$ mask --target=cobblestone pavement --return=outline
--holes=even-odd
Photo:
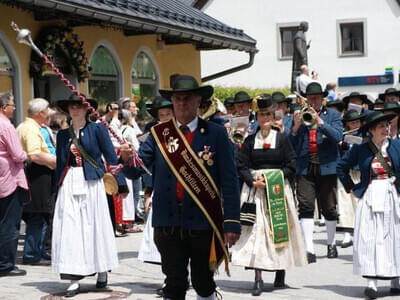
[[[316,227],[315,241],[316,243],[317,263],[300,268],[294,268],[287,271],[286,280],[288,288],[279,290],[273,290],[272,285],[275,273],[263,272],[264,292],[260,297],[251,297],[251,289],[253,285],[254,273],[239,267],[231,267],[231,277],[226,277],[221,267],[220,274],[215,276],[218,288],[224,299],[232,300],[257,299],[296,299],[300,300],[311,299],[363,299],[363,292],[365,285],[364,279],[352,274],[352,248],[341,249],[339,246],[339,259],[326,259],[326,233],[324,227]],[[120,262],[120,266],[109,275],[109,289],[105,291],[95,291],[95,277],[89,277],[81,282],[82,293],[71,299],[77,300],[84,299],[133,299],[137,300],[148,299],[157,299],[155,292],[164,280],[159,265],[146,264],[137,260],[142,234],[138,233],[131,233],[127,237],[117,238]],[[63,293],[67,286],[68,282],[59,280],[57,274],[52,273],[50,266],[19,266],[27,270],[28,274],[22,277],[0,277],[0,300],[29,299],[63,299]],[[399,298],[389,296],[390,281],[379,281],[379,294],[386,300]],[[187,299],[196,299],[194,290],[190,288]],[[336,238],[341,241],[343,234],[339,233]],[[20,240],[19,251],[23,247]]]

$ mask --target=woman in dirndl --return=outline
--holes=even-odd
[[[373,112],[366,117],[365,124],[361,127],[361,131],[368,132],[368,141],[359,145],[355,145],[342,157],[337,166],[337,174],[347,192],[352,191],[359,199],[357,206],[354,231],[353,254],[353,271],[367,279],[367,286],[364,292],[368,299],[374,299],[378,297],[377,280],[391,280],[391,294],[400,294],[399,278],[400,274],[400,186],[398,182],[400,178],[400,140],[388,138],[389,128],[389,122],[397,115],[380,112]],[[355,185],[350,175],[350,170],[358,165],[361,174],[360,183]]]
[[[353,245],[353,238],[354,224],[357,202],[358,199],[352,194],[348,194],[344,188],[339,178],[337,179],[337,197],[339,217],[339,222],[337,226],[343,229],[344,233],[344,237],[341,246],[343,248],[347,248]],[[361,114],[355,110],[350,110],[345,113],[342,119],[344,129],[343,140],[340,144],[339,142],[342,157],[354,144],[361,144],[363,139],[360,131],[361,123],[365,116],[365,114]],[[360,172],[358,166],[356,166],[350,170],[350,175],[354,183],[357,184],[360,180]]]
[[[102,160],[102,155],[110,166],[118,165],[118,159],[106,128],[102,124],[89,122],[87,118],[88,110],[79,98],[71,96],[68,100],[61,100],[57,102],[57,106],[71,117],[71,127],[58,132],[56,152],[57,156],[56,176],[59,187],[54,215],[52,247],[52,268],[54,272],[59,273],[62,279],[70,280],[71,282],[66,292],[66,297],[71,297],[79,293],[79,280],[91,275],[98,274],[96,288],[104,288],[107,284],[107,271],[116,268],[118,264],[117,250],[106,198],[105,188],[102,178],[105,172],[104,164]],[[124,178],[118,175],[117,180],[119,185],[126,185]],[[88,99],[91,106],[96,109],[97,105],[96,101]]]
[[[256,209],[256,218],[253,226],[242,226],[242,232],[240,238],[232,249],[232,264],[255,270],[255,280],[252,295],[257,296],[261,295],[263,288],[262,271],[272,271],[276,272],[274,284],[274,288],[285,288],[285,269],[294,266],[302,266],[307,264],[307,260],[302,233],[299,223],[293,195],[289,181],[295,174],[295,162],[296,156],[287,136],[272,128],[275,121],[274,106],[270,95],[264,94],[257,101],[257,119],[259,126],[255,134],[247,137],[238,155],[238,170],[240,178],[244,182],[241,194],[241,207],[246,203],[255,203]],[[272,235],[273,227],[269,213],[269,200],[266,195],[266,185],[264,174],[271,171],[283,172],[282,188],[275,189],[276,193],[282,195],[280,191],[284,191],[281,203],[284,215],[286,211],[286,224],[288,241],[279,245]]]

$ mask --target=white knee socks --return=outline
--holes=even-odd
[[[327,245],[333,245],[336,243],[335,239],[336,227],[337,221],[330,221],[326,220],[327,238]]]
[[[79,280],[71,280],[71,282],[68,288],[66,289],[69,290],[75,290],[79,288]]]
[[[367,279],[367,286],[368,288],[372,288],[373,290],[377,291],[377,280],[375,279]]]
[[[352,234],[348,232],[345,232],[344,237],[342,242],[343,244],[348,243],[352,241]]]
[[[213,300],[217,299],[215,297],[215,292],[213,292],[210,296],[206,297],[204,297],[197,295],[197,300]]]
[[[314,254],[315,253],[313,243],[313,242],[314,220],[311,218],[302,218],[300,221],[301,227],[303,232],[305,244],[307,252]]]

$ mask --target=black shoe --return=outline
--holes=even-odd
[[[285,286],[285,270],[277,270],[275,275],[274,286],[276,288],[284,288]]]
[[[73,297],[79,293],[80,291],[80,286],[78,285],[79,286],[75,289],[71,290],[67,290],[65,294],[65,297]]]
[[[161,287],[156,290],[156,294],[160,297],[163,297],[164,296],[163,287]]]
[[[390,288],[390,293],[394,295],[400,295],[400,288]]]
[[[307,256],[308,264],[315,263],[316,263],[316,255],[309,252],[307,252]]]
[[[41,257],[44,261],[45,260],[51,261],[51,254],[47,252],[46,252],[42,254]]]
[[[378,298],[378,292],[373,289],[369,287],[367,287],[364,291],[364,295],[370,299],[374,299]]]
[[[106,280],[104,282],[100,281],[97,281],[96,284],[96,288],[98,289],[102,289],[106,287],[108,283],[108,276],[106,273]]]
[[[41,266],[46,266],[51,265],[51,260],[39,259],[40,260],[31,261],[27,260],[23,260],[22,263],[24,265]]]
[[[337,258],[338,256],[338,252],[336,246],[337,245],[328,245],[327,258]]]
[[[15,268],[9,271],[4,272],[0,272],[0,277],[11,276],[22,276],[26,275],[26,271],[18,268],[19,267],[13,267]]]
[[[263,290],[263,280],[256,280],[254,284],[254,285],[252,293],[253,296],[260,296],[262,294]]]
[[[341,248],[347,248],[353,245],[353,241],[348,241],[350,242],[342,243]]]

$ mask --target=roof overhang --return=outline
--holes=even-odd
[[[19,7],[34,12],[36,20],[42,20],[59,19],[66,20],[70,26],[89,25],[112,26],[122,30],[127,35],[154,34],[160,34],[162,38],[167,44],[190,43],[195,44],[199,50],[230,49],[248,52],[257,52],[256,41],[241,31],[241,30],[221,25],[222,23],[205,22],[194,18],[188,18],[184,23],[179,21],[182,15],[177,14],[171,16],[171,11],[161,11],[156,14],[152,11],[140,10],[124,10],[104,5],[97,6],[89,5],[92,1],[84,1],[80,2],[76,0],[63,1],[59,0],[0,0],[0,3]],[[159,8],[149,7],[154,10]]]

